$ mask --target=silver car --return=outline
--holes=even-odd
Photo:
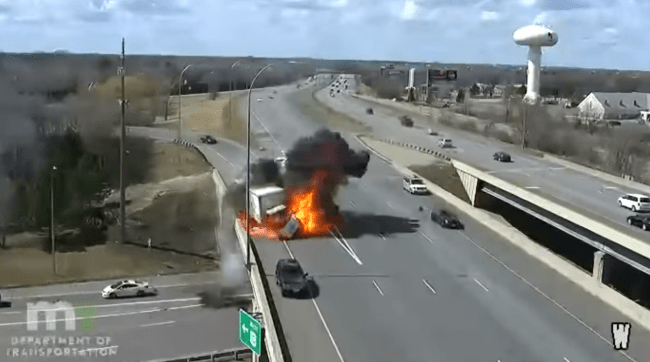
[[[148,295],[157,295],[158,293],[157,289],[151,286],[147,282],[132,280],[123,280],[108,286],[102,290],[102,297],[104,298],[111,299],[121,297],[134,297],[132,296],[142,297]]]

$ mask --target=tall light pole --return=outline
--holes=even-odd
[[[54,183],[54,174],[57,169],[55,166],[52,166],[50,181],[50,214],[51,212],[50,219],[50,228],[51,246],[53,262],[53,272],[56,276],[56,267],[55,248],[55,244],[54,221],[54,193],[53,189]]]
[[[121,122],[120,145],[120,221],[121,219],[120,228],[120,240],[123,244],[126,240],[126,224],[125,201],[125,193],[124,170],[125,146],[126,129],[125,124],[125,108],[126,104],[125,95],[125,43],[123,37],[122,42],[122,47],[121,66],[118,70],[118,72],[121,76],[121,97],[120,101],[121,107]]]
[[[247,165],[246,188],[246,226],[247,248],[247,261],[246,265],[249,270],[251,265],[250,260],[250,252],[251,250],[250,245],[251,241],[250,234],[250,222],[249,224],[250,215],[249,211],[250,205],[250,171],[251,173],[250,164],[250,157],[251,153],[250,140],[251,131],[250,133],[251,117],[251,94],[255,80],[257,79],[259,75],[271,66],[273,64],[268,64],[257,73],[251,82],[250,86],[248,90],[248,105],[247,128]]]
[[[182,77],[185,71],[192,66],[194,65],[190,64],[185,67],[182,71],[179,76],[179,87],[178,91],[179,99],[179,139],[182,139],[182,122],[181,113],[182,101],[181,97],[182,83]]]
[[[229,82],[229,121],[232,122],[232,89],[233,91],[232,77],[233,69],[242,61],[241,59],[234,62],[231,66],[231,70],[229,76],[230,77]]]

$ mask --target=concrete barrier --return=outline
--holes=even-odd
[[[256,256],[252,252],[251,257],[252,266],[249,272],[249,277],[253,290],[254,297],[259,304],[263,317],[263,321],[266,334],[265,336],[266,346],[269,356],[271,362],[285,362],[280,342],[267,297],[267,292],[262,279],[263,277],[260,273]],[[217,187],[217,192],[220,208],[227,188],[225,183],[222,177],[215,167],[213,170],[213,178]],[[245,232],[236,221],[235,226],[235,230],[242,254],[246,257],[246,241]]]
[[[391,161],[391,165],[402,174],[415,174],[422,178],[429,189],[433,193],[483,225],[497,233],[533,257],[539,260],[579,286],[583,289],[638,323],[650,331],[650,311],[605,285],[597,282],[594,278],[530,239],[516,228],[506,224],[486,211],[475,208],[442,188],[414,172]],[[373,152],[378,152],[361,142]],[[386,159],[391,160],[383,155],[381,156]]]

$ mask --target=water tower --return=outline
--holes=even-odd
[[[529,25],[521,28],[514,32],[513,37],[516,44],[520,45],[529,46],[527,80],[527,92],[523,100],[530,104],[536,104],[539,100],[540,79],[541,47],[551,47],[558,43],[558,35],[554,31],[539,25]]]

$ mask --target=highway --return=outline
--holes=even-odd
[[[608,182],[597,177],[568,168],[549,160],[545,160],[528,152],[523,152],[519,147],[439,124],[432,125],[428,116],[410,112],[417,126],[413,128],[407,128],[400,125],[398,118],[407,112],[354,97],[349,93],[338,94],[334,97],[329,97],[329,89],[323,89],[317,93],[317,99],[340,112],[348,114],[364,122],[373,128],[373,134],[378,137],[391,139],[441,151],[448,156],[487,172],[508,182],[562,205],[638,239],[646,242],[650,240],[648,233],[638,228],[627,225],[626,218],[634,212],[617,206],[617,198],[626,193],[648,194],[644,191]],[[505,151],[512,154],[513,163],[502,163],[492,160],[492,155],[498,151]],[[452,138],[455,148],[448,150],[439,149],[435,144],[441,137]],[[430,127],[439,132],[440,136],[430,136],[426,131]],[[364,112],[370,106],[374,111],[374,115],[368,115]],[[354,85],[354,80],[347,81]]]
[[[615,351],[611,344],[610,322],[628,320],[619,313],[575,286],[550,269],[463,214],[458,214],[467,226],[465,231],[442,230],[430,221],[427,212],[418,212],[418,206],[435,207],[443,203],[436,197],[415,197],[402,192],[400,174],[376,157],[372,157],[367,174],[361,179],[353,179],[337,194],[337,201],[348,222],[341,238],[295,240],[284,243],[273,241],[255,241],[266,271],[271,274],[279,258],[296,257],[320,286],[315,299],[299,300],[281,297],[270,274],[269,281],[294,361],[568,361],[613,361],[646,360],[650,353],[641,341],[647,340],[649,334],[637,328],[632,338],[630,357]],[[252,96],[263,100],[253,103],[253,130],[256,134],[268,129],[267,144],[287,151],[299,137],[311,135],[323,123],[317,114],[307,118],[305,108],[318,106],[314,103],[296,104],[299,92],[313,92],[315,88],[298,90],[293,87],[278,87],[271,100],[272,89],[255,90]],[[342,134],[354,149],[363,147],[350,134],[342,130]]]
[[[123,298],[108,300],[101,298],[100,291],[114,280],[44,287],[1,290],[3,299],[13,302],[11,308],[0,309],[0,348],[3,361],[121,361],[147,361],[164,358],[171,359],[189,355],[240,348],[237,332],[238,310],[236,306],[219,309],[214,308],[213,299],[201,299],[200,292],[213,292],[218,288],[219,273],[210,273],[164,276],[147,278],[159,291],[159,295],[139,298]],[[64,313],[57,314],[56,332],[46,330],[44,322],[39,322],[39,331],[28,331],[26,324],[26,307],[29,302],[58,300],[70,303],[75,307],[77,321],[74,331],[65,330]],[[92,357],[70,356],[37,356],[26,357],[14,356],[14,348],[28,350],[39,347],[35,341],[21,346],[19,337],[37,337],[76,338],[73,345],[54,344],[58,347],[86,349],[113,347],[113,354],[107,349],[90,353]],[[237,289],[237,294],[245,296],[251,295],[250,287]]]

